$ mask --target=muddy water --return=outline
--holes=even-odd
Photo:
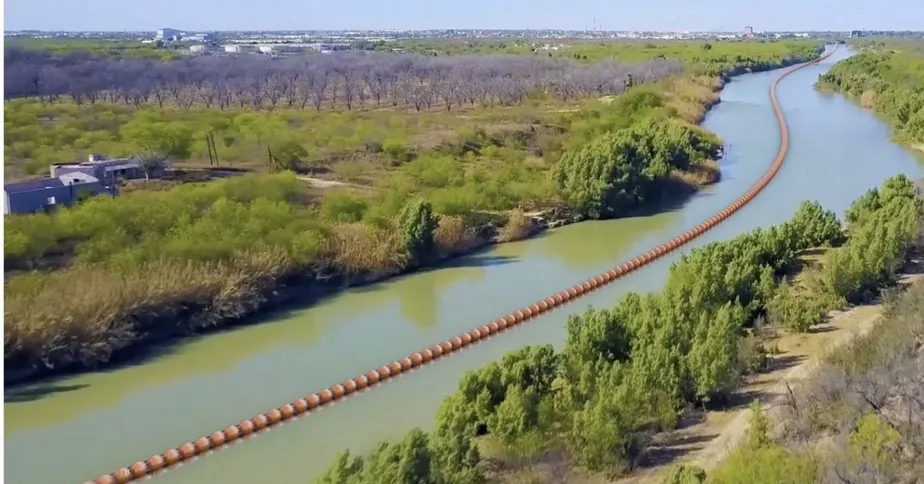
[[[579,224],[548,232],[537,239],[510,244],[454,262],[451,266],[340,294],[304,310],[275,314],[265,323],[192,340],[137,365],[6,392],[6,479],[13,484],[80,482],[193,439],[375,367],[503,315],[619,263],[702,221],[741,195],[764,173],[776,153],[778,134],[766,91],[776,72],[741,76],[728,84],[704,125],[726,141],[722,183],[656,216]],[[628,291],[658,290],[679,254],[674,254],[574,303],[498,337],[473,346],[455,356],[403,376],[383,386],[157,477],[160,482],[303,483],[320,471],[344,448],[365,452],[378,440],[399,436],[414,426],[429,427],[439,404],[464,373],[525,344],[562,343],[567,316],[591,306],[610,306]],[[839,53],[823,64],[796,72],[779,86],[779,97],[790,126],[792,144],[787,162],[774,182],[749,206],[684,250],[788,219],[803,199],[814,199],[841,213],[860,193],[899,172],[922,177],[924,169],[911,154],[890,142],[888,129],[875,117],[838,96],[819,94],[811,88],[818,75],[847,53]]]

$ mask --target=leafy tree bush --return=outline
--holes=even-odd
[[[399,217],[398,224],[402,237],[404,247],[407,252],[412,268],[425,263],[434,255],[434,235],[438,222],[430,203],[422,199],[417,199],[408,203],[402,211]]]
[[[652,117],[641,121],[629,128],[599,136],[578,150],[566,152],[550,174],[554,183],[579,212],[591,218],[607,218],[622,214],[659,198],[661,194],[659,182],[663,183],[672,170],[686,170],[693,164],[715,156],[719,146],[718,140],[687,124]],[[643,102],[648,98],[638,98]]]
[[[913,49],[894,49],[875,46],[847,59],[838,62],[819,79],[820,85],[860,98],[861,103],[885,115],[896,129],[901,140],[913,143],[924,143],[924,79],[924,54]]]

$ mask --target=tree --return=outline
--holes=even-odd
[[[146,181],[151,179],[152,174],[161,173],[166,170],[169,165],[167,157],[158,153],[150,152],[138,156],[139,165],[144,173]]]
[[[183,124],[162,121],[152,116],[137,116],[121,127],[120,134],[123,138],[132,143],[143,152],[150,153],[156,153],[163,156],[179,159],[188,158],[192,147],[193,133],[189,127]]]
[[[438,221],[429,202],[418,198],[407,203],[399,216],[398,222],[404,243],[404,247],[409,257],[411,268],[427,262],[434,255],[434,232],[438,226]]]

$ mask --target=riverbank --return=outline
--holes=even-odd
[[[146,345],[150,345],[171,337],[210,330],[251,321],[241,315],[258,313],[283,304],[309,301],[344,288],[380,281],[407,271],[392,271],[374,274],[353,273],[349,275],[340,274],[302,275],[277,278],[247,279],[247,283],[251,289],[246,300],[227,301],[228,306],[220,308],[219,318],[210,319],[195,315],[196,306],[188,306],[167,312],[171,321],[182,320],[185,325],[169,324],[155,324],[155,320],[133,320],[139,329],[126,338],[123,332],[115,342],[122,346],[111,346],[106,362],[99,362],[97,366],[117,361],[126,356],[135,356]],[[497,238],[498,225],[495,221],[494,232],[485,228],[491,225],[479,225],[480,237],[476,240],[469,239],[468,249],[450,254],[456,256],[485,247]],[[59,364],[52,369],[31,363],[26,365],[19,365],[18,381],[24,381],[63,370],[68,366]],[[579,220],[574,217],[561,217],[554,214],[546,216],[547,223],[537,219],[532,221],[526,235],[542,232],[542,227],[573,222]],[[84,368],[93,367],[74,362],[70,368]],[[711,106],[718,100],[713,96],[703,104]],[[7,363],[7,375],[11,375],[10,369],[17,366]],[[699,113],[700,119],[705,110]],[[689,110],[692,115],[696,110]],[[165,326],[171,329],[162,330]]]
[[[894,130],[895,141],[917,151],[924,152],[924,100],[917,91],[924,82],[924,52],[905,49],[898,50],[888,45],[879,48],[869,47],[857,54],[834,65],[817,83],[817,89],[841,94],[857,103],[864,108],[873,110],[884,118]]]

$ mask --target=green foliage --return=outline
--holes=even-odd
[[[759,400],[751,403],[751,421],[746,443],[732,452],[709,477],[708,482],[714,484],[807,484],[819,481],[818,471],[816,462],[810,453],[798,453],[790,452],[771,439],[768,420],[761,408]]]
[[[850,224],[850,238],[847,244],[831,251],[826,256],[821,277],[821,285],[830,295],[852,302],[858,302],[870,299],[883,287],[891,282],[895,273],[904,263],[906,251],[918,238],[923,201],[915,195],[913,183],[902,174],[887,180],[880,189],[870,191],[851,205],[846,217]]]
[[[193,131],[185,125],[160,120],[153,114],[143,113],[143,115],[137,116],[120,128],[120,135],[140,151],[157,153],[169,157],[183,159],[190,157]]]
[[[718,140],[684,123],[651,117],[637,123],[626,129],[598,136],[580,150],[567,151],[551,173],[555,185],[581,214],[594,218],[608,218],[620,215],[656,200],[661,196],[661,185],[674,170],[686,170],[693,164],[715,156],[719,146]],[[639,104],[632,109],[650,106],[648,97],[638,97]]]
[[[408,254],[411,266],[415,266],[426,263],[434,254],[434,231],[436,230],[438,221],[429,202],[421,199],[416,199],[407,204],[399,216],[398,223],[402,238],[404,247]]]
[[[862,466],[870,466],[882,471],[886,471],[895,466],[898,460],[898,455],[901,449],[902,435],[894,428],[885,422],[878,414],[870,412],[861,417],[849,438],[849,447],[854,466],[858,468]]]
[[[821,299],[810,294],[798,292],[788,281],[784,281],[778,287],[774,295],[767,305],[767,311],[771,322],[796,332],[807,332],[812,326],[822,323],[827,307]]]
[[[706,482],[706,475],[705,471],[697,466],[691,465],[677,465],[671,467],[668,471],[666,476],[662,479],[661,484],[702,484]]]
[[[746,446],[732,452],[710,476],[707,481],[711,484],[808,484],[819,482],[817,465],[811,454],[790,452],[778,444],[773,444],[755,449]]]
[[[804,239],[800,244],[809,247],[816,247],[836,244],[844,238],[841,225],[833,211],[827,211],[816,201],[803,201],[791,222],[794,228]]]
[[[699,74],[718,75],[739,70],[763,70],[780,65],[787,60],[808,60],[818,56],[822,47],[820,42],[811,40],[794,40],[776,41],[761,39],[752,41],[730,40],[690,41],[602,41],[598,40],[578,41],[569,41],[564,47],[557,50],[544,51],[536,48],[532,40],[506,39],[501,40],[487,39],[464,42],[435,39],[416,39],[402,41],[382,47],[388,49],[399,46],[410,52],[429,53],[437,52],[442,55],[479,54],[525,54],[564,58],[588,62],[615,58],[624,61],[646,60],[656,58],[676,59],[683,61],[690,72]]]
[[[324,198],[321,204],[321,214],[326,220],[349,223],[362,221],[369,207],[369,203],[366,199],[356,196],[348,194],[333,194]]]
[[[897,130],[899,139],[913,143],[924,143],[924,56],[922,52],[911,49],[893,50],[873,48],[839,62],[819,79],[820,85],[860,98],[861,103],[885,115]]]

